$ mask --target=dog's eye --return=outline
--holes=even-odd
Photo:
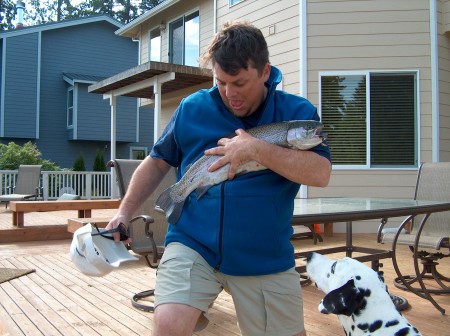
[[[335,273],[335,269],[337,262],[334,262],[331,267],[331,273],[334,274]]]

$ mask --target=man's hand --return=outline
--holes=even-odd
[[[228,179],[233,179],[239,166],[249,161],[257,161],[258,148],[257,143],[262,140],[253,137],[242,129],[238,129],[236,132],[236,136],[232,138],[222,138],[217,142],[218,146],[205,151],[205,155],[215,155],[222,156],[209,167],[208,171],[212,172],[227,164],[231,164],[228,171]]]
[[[128,231],[129,225],[130,225],[128,216],[123,215],[119,213],[117,213],[111,220],[105,228],[107,230],[113,229],[117,227],[121,223],[123,223],[127,229]],[[120,232],[116,232],[112,234],[115,242],[120,242]],[[126,240],[122,242],[126,245],[130,243],[131,243],[131,239],[129,238]]]

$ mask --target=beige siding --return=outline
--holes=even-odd
[[[218,8],[217,12],[218,16],[218,27],[220,28],[224,22],[231,20],[246,20],[251,22],[262,31],[268,43],[271,63],[275,66],[279,67],[283,74],[283,89],[288,92],[295,94],[299,94],[299,57],[300,53],[299,48],[299,0],[246,0],[234,6],[229,7],[228,0],[218,0]],[[275,32],[272,34],[269,33],[269,27],[274,27]]]
[[[150,31],[164,22],[166,26],[166,31],[161,33],[162,41],[161,54],[162,52],[162,62],[168,62],[168,48],[169,26],[170,23],[184,15],[191,13],[195,10],[199,10],[200,22],[200,51],[204,50],[205,46],[209,41],[213,35],[213,6],[212,1],[204,0],[200,1],[181,1],[170,7],[170,10],[156,15],[142,24],[140,28],[141,30],[141,62],[147,62],[149,58],[148,50],[149,36]]]
[[[420,103],[419,108],[421,115],[421,160],[431,160],[431,59],[429,14],[428,1],[418,0],[400,0],[354,1],[336,0],[332,1],[308,0],[307,10],[308,14],[308,97],[315,105],[319,104],[319,72],[328,71],[377,71],[409,70],[418,71],[420,80]],[[336,193],[362,195],[366,190],[379,195],[395,195],[399,197],[410,197],[404,188],[392,187],[404,172],[395,170],[384,178],[387,183],[382,183],[376,188],[367,186],[367,182],[375,178],[372,170],[362,171],[348,171],[354,178],[356,186],[345,185],[331,186],[325,189],[332,194]],[[342,178],[342,171],[333,172],[333,178]],[[312,188],[310,194],[321,194]]]
[[[446,0],[444,1],[439,1],[438,12],[443,14],[441,15],[437,16],[443,20],[438,22],[438,27],[439,63],[439,111],[440,117],[439,121],[440,125],[440,139],[439,143],[440,147],[440,151],[439,155],[441,161],[450,161],[450,1]]]
[[[169,10],[159,14],[144,22],[141,26],[141,63],[147,62],[149,58],[148,50],[149,32],[164,22],[166,26],[165,32],[161,32],[162,41],[161,52],[162,55],[161,62],[168,62],[169,58],[168,53],[169,24],[183,15],[193,12],[195,10],[199,10],[200,32],[200,56],[213,36],[214,27],[213,26],[213,6],[212,1],[203,0],[201,1],[183,1],[171,6]],[[162,132],[167,124],[171,116],[182,99],[196,90],[202,88],[210,87],[213,84],[211,83],[195,88],[178,92],[163,96],[161,117],[160,122],[160,132]],[[150,100],[142,100],[140,104],[153,106],[154,101]]]
[[[443,26],[444,32],[450,32],[450,0],[440,0],[439,3],[442,4],[442,10]]]
[[[329,186],[325,188],[309,188],[308,193],[309,197],[340,197],[344,196],[365,197],[396,198],[414,198],[415,187],[417,176],[417,170],[414,169],[410,170],[360,170],[356,171],[346,170],[334,170]],[[377,232],[380,221],[369,221],[357,222],[354,226],[354,232]],[[397,226],[404,218],[390,218],[388,227]],[[339,223],[334,226],[334,232],[345,232],[345,223]]]

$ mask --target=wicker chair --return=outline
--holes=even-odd
[[[164,250],[164,241],[167,230],[168,224],[164,213],[155,210],[155,200],[161,193],[165,189],[176,182],[176,169],[171,169],[154,192],[136,212],[131,222],[129,230],[130,237],[132,241],[129,247],[134,252],[144,257],[148,265],[153,268],[157,267]],[[134,171],[143,160],[136,160],[116,159],[109,162],[108,166],[112,167],[116,170],[120,194],[123,199],[129,184]],[[132,302],[133,306],[144,311],[153,311],[155,306],[139,303],[138,301],[154,295],[154,289],[150,289],[133,295]]]
[[[396,232],[383,229],[385,220],[380,227],[378,237],[379,241],[383,243],[392,243],[393,257],[393,264],[398,276],[394,281],[395,286],[405,290],[409,290],[422,297],[428,299],[443,315],[446,311],[436,303],[431,294],[450,294],[450,278],[445,276],[438,271],[439,261],[450,256],[450,212],[441,212],[432,214],[406,218]],[[441,201],[450,201],[450,162],[442,162],[440,163],[424,163],[420,168],[416,184],[415,199]],[[397,245],[407,245],[413,254],[414,267],[416,275],[403,275],[395,256],[400,253]],[[405,228],[411,223],[411,228],[409,234]],[[422,270],[419,269],[419,261],[422,265]],[[431,286],[430,281],[436,282]]]

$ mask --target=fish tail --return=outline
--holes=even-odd
[[[162,192],[161,194],[157,199],[155,203],[157,208],[158,208],[164,212],[169,223],[176,224],[180,216],[183,209],[184,204],[184,200],[178,203],[173,200],[171,196],[171,191],[174,187],[173,185]]]

